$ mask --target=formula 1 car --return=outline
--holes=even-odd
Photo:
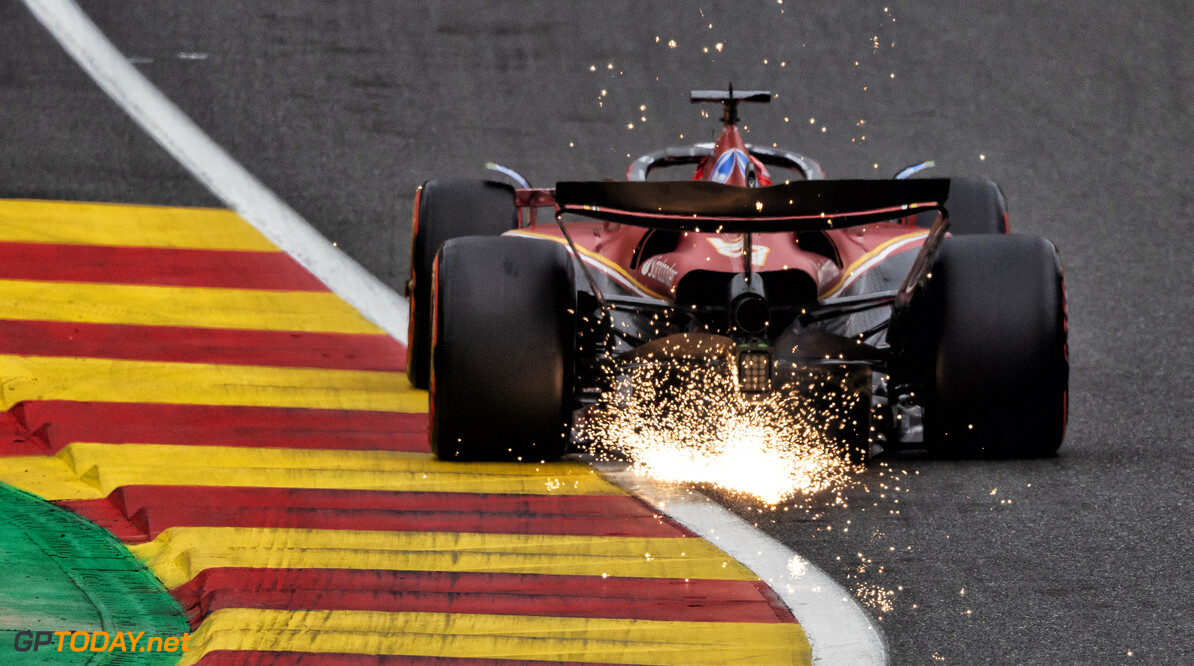
[[[737,128],[739,104],[772,100],[768,91],[693,91],[693,103],[721,103],[723,128],[718,141],[657,151],[632,162],[625,182],[558,182],[554,188],[515,187],[491,181],[438,180],[425,183],[416,194],[412,232],[408,374],[412,386],[429,388],[431,448],[441,460],[555,460],[570,450],[572,425],[597,401],[633,390],[644,368],[663,372],[664,382],[682,382],[692,367],[720,369],[745,399],[763,399],[778,392],[817,401],[829,385],[849,407],[832,413],[837,425],[826,428],[842,455],[858,464],[880,449],[925,448],[944,456],[1036,457],[1054,454],[1064,439],[1068,408],[1067,310],[1062,266],[1054,244],[1039,237],[1009,234],[1005,198],[994,182],[980,178],[924,178],[925,162],[886,180],[826,180],[817,162],[795,152],[746,144]],[[695,164],[691,181],[647,180],[653,169]]]

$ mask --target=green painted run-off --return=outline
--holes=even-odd
[[[137,652],[73,652],[68,646],[58,653],[57,642],[34,651],[17,652],[14,642],[19,631],[92,631],[144,633],[139,648],[149,636],[182,636],[188,629],[183,610],[169,595],[159,581],[108,532],[81,517],[0,482],[0,664],[173,664],[179,660],[181,653]]]

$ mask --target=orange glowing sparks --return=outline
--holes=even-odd
[[[856,598],[865,605],[880,613],[891,613],[894,609],[895,590],[888,589],[874,584],[859,583],[855,586],[854,593]]]
[[[826,401],[835,388],[827,380],[817,384],[817,397],[790,387],[757,397],[740,394],[733,372],[726,372],[726,367],[695,362],[692,356],[678,363],[675,358],[657,365],[644,363],[616,371],[613,388],[587,415],[580,428],[583,438],[630,461],[636,472],[670,483],[707,483],[735,493],[751,496],[771,506],[790,498],[838,490],[849,484],[858,468],[847,462],[832,436],[832,431],[858,400],[854,395]],[[662,351],[660,356],[676,355],[678,349]]]

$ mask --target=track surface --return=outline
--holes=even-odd
[[[902,457],[872,471],[846,507],[826,508],[815,522],[802,510],[757,515],[760,525],[846,584],[890,591],[893,610],[881,613],[895,663],[1181,663],[1193,660],[1194,568],[1187,554],[1194,462],[1190,441],[1194,358],[1185,324],[1194,305],[1188,261],[1193,201],[1189,192],[1194,61],[1187,53],[1194,30],[1180,2],[1063,4],[1021,1],[974,8],[932,3],[788,3],[737,3],[678,4],[514,2],[437,2],[400,12],[389,2],[248,3],[84,2],[83,7],[123,52],[214,139],[357,260],[394,287],[405,278],[410,195],[422,179],[477,174],[487,158],[518,168],[534,182],[621,176],[629,154],[710,136],[716,127],[685,103],[690,87],[768,87],[781,95],[770,107],[744,108],[749,140],[776,142],[819,158],[832,177],[888,176],[907,163],[934,158],[942,175],[985,174],[1001,183],[1012,205],[1012,228],[1053,238],[1066,261],[1071,317],[1072,403],[1068,441],[1057,459],[1025,462],[961,462]],[[101,94],[16,2],[0,5],[6,37],[0,62],[0,97],[8,130],[0,144],[0,195],[190,205],[217,204]],[[880,483],[901,487],[898,506]],[[753,505],[726,499],[745,514]]]

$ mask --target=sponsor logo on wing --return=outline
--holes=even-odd
[[[736,169],[741,171],[745,175],[749,161],[745,152],[737,148],[733,148],[724,152],[718,157],[711,174],[710,179],[712,182],[723,183],[727,182]]]
[[[732,236],[709,237],[708,241],[712,244],[718,253],[729,258],[737,258],[743,256],[744,246],[744,236],[740,234]],[[760,266],[764,264],[770,248],[764,245],[752,244],[752,266]]]
[[[641,269],[643,275],[659,282],[671,286],[673,283],[679,270],[659,257],[653,257],[644,262]]]

